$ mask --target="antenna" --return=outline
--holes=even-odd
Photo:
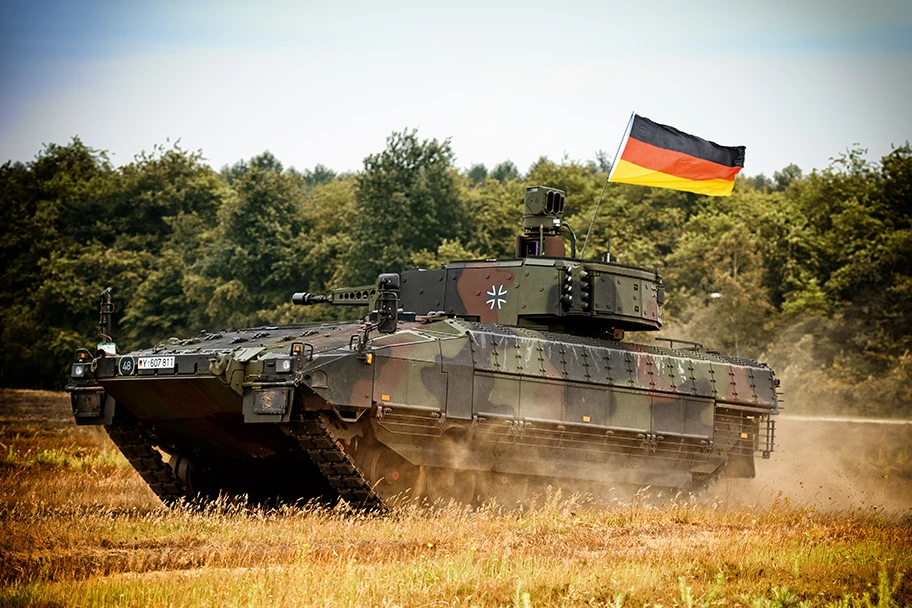
[[[584,255],[592,229],[610,177],[615,167],[618,158],[620,154],[621,148],[630,130],[636,112],[631,112],[627,127],[619,144],[615,155],[609,168],[605,183],[602,190],[587,231],[586,237],[580,254],[579,259],[584,259]]]

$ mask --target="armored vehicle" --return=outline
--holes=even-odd
[[[99,349],[77,351],[68,387],[77,424],[104,425],[114,442],[164,502],[193,496],[246,495],[252,500],[342,499],[354,507],[382,509],[398,499],[478,501],[493,499],[511,506],[548,485],[576,490],[649,487],[697,493],[721,476],[754,477],[756,454],[766,458],[773,449],[778,380],[765,364],[708,351],[695,342],[671,341],[664,347],[624,341],[625,332],[660,330],[665,292],[659,271],[576,257],[576,236],[562,219],[565,193],[541,186],[525,189],[523,232],[516,239],[515,258],[449,262],[440,268],[380,274],[373,285],[336,289],[325,295],[294,293],[294,304],[364,307],[368,314],[354,322],[261,327],[210,333],[121,354],[109,338],[113,306],[109,290],[102,296]]]

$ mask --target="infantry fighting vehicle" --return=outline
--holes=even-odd
[[[361,306],[370,313],[358,322],[263,327],[208,333],[120,355],[110,340],[112,305],[109,291],[102,296],[99,350],[78,350],[68,384],[77,423],[102,426],[163,502],[191,496],[246,495],[252,500],[343,499],[354,507],[381,508],[402,496],[431,501],[454,499],[469,503],[494,498],[509,505],[548,485],[570,489],[658,488],[697,493],[721,476],[754,477],[754,455],[768,456],[773,449],[778,380],[765,364],[709,351],[694,343],[671,340],[665,348],[623,341],[625,332],[660,330],[665,291],[658,271],[576,257],[576,237],[562,218],[565,193],[546,186],[525,189],[523,230],[512,258],[451,262],[440,268],[380,274],[374,285],[336,289],[329,295],[293,294],[296,305]]]

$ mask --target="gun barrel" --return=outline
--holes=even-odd
[[[319,295],[306,292],[293,293],[292,299],[292,303],[296,305],[310,305],[324,303],[333,303],[333,296]]]
[[[336,306],[373,306],[376,299],[377,291],[377,285],[368,285],[359,287],[349,287],[333,289],[330,295],[319,295],[306,292],[302,292],[294,293],[292,299],[293,304],[298,305],[328,304]]]

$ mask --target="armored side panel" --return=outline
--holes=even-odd
[[[415,391],[414,374],[400,365],[396,387],[383,380],[382,423],[376,437],[415,464],[440,467],[443,457],[432,441],[449,433],[465,432],[471,435],[461,467],[481,472],[495,470],[503,473],[549,475],[560,469],[564,476],[601,482],[680,487],[692,481],[693,474],[718,468],[734,456],[752,456],[755,444],[769,451],[771,434],[755,422],[777,412],[775,381],[769,368],[713,355],[654,348],[503,327],[448,321],[453,334],[440,338],[439,345],[459,358],[469,345],[473,369],[472,382],[459,384],[459,399],[452,404],[439,391],[428,399],[423,389]],[[471,426],[456,422],[465,419],[465,400],[471,399]],[[436,369],[424,378],[442,386]],[[604,465],[578,468],[580,455],[588,462]],[[418,348],[413,334],[409,348]],[[416,403],[410,403],[413,393],[419,396]]]

